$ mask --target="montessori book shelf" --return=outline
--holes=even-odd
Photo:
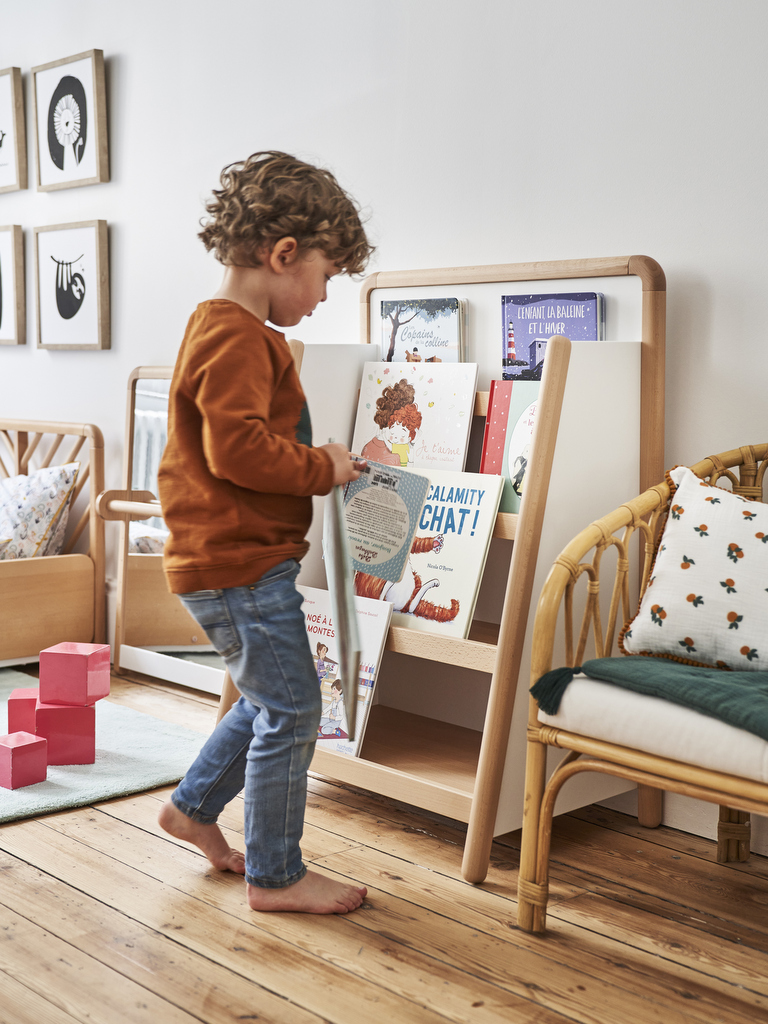
[[[292,345],[312,416],[317,444],[329,437],[350,442],[362,366],[380,357],[382,300],[455,296],[463,302],[466,313],[464,360],[478,363],[478,384],[466,471],[478,472],[490,381],[501,377],[502,295],[599,291],[605,297],[605,341],[548,340],[520,514],[499,512],[468,639],[391,625],[358,757],[316,748],[312,771],[469,824],[461,869],[467,881],[480,882],[487,874],[492,838],[522,825],[531,633],[536,601],[552,563],[577,529],[663,477],[665,308],[666,287],[663,269],[649,256],[631,256],[380,273],[365,279],[361,292],[361,345]],[[138,367],[128,383],[124,490],[102,494],[99,509],[105,518],[120,520],[119,564],[115,590],[115,671],[155,676],[220,693],[224,676],[221,668],[201,663],[194,650],[211,651],[204,633],[165,586],[161,553],[129,553],[129,523],[162,514],[152,489],[141,490],[132,466],[143,450],[138,400],[152,404],[172,374],[172,367]],[[612,796],[628,787],[622,781],[585,773],[566,790],[557,813]],[[321,510],[317,508],[299,584],[326,587],[320,554]],[[648,821],[657,807],[648,791],[641,793],[641,812]]]
[[[607,341],[573,341],[555,335],[548,342],[537,415],[520,514],[498,513],[484,579],[489,593],[480,599],[468,639],[446,637],[391,625],[386,647],[395,656],[389,666],[384,659],[359,757],[352,758],[317,749],[312,771],[468,823],[462,869],[465,879],[480,883],[487,873],[492,839],[522,824],[531,631],[536,600],[551,565],[576,528],[663,477],[665,308],[666,287],[663,269],[650,257],[632,256],[429,270],[380,272],[365,279],[361,293],[361,341],[379,350],[382,300],[449,295],[462,297],[469,309],[464,359],[479,363],[474,435],[482,438],[490,379],[500,377],[501,296],[513,293],[596,291],[605,294]],[[585,773],[580,789],[567,792],[558,813],[623,792],[628,784]],[[458,668],[460,703],[441,696]],[[480,452],[471,448],[466,470],[477,471]],[[427,708],[420,696],[432,682]],[[407,687],[389,680],[409,676]],[[387,698],[392,684],[398,692],[397,700]],[[646,806],[653,807],[652,794],[645,792]]]

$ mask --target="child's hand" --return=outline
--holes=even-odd
[[[331,443],[320,446],[330,456],[334,466],[334,475],[333,484],[340,485],[355,480],[360,476],[360,471],[367,465],[366,461],[352,456],[344,444],[337,443]]]

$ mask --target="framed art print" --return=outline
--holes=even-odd
[[[35,139],[38,191],[48,191],[109,181],[104,63],[102,50],[91,50],[32,69],[35,117]]]
[[[0,193],[19,190],[27,188],[27,173],[26,140],[21,72],[19,68],[12,67],[0,71]]]
[[[106,220],[93,221],[35,228],[35,268],[37,311],[37,347],[47,349],[108,349],[110,345],[108,238]]]
[[[20,345],[26,343],[25,288],[23,240],[22,228],[18,225],[0,227],[0,345]]]

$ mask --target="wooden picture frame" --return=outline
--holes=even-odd
[[[26,189],[28,182],[25,121],[21,71],[16,66],[0,70],[0,193]]]
[[[32,68],[34,107],[34,126],[36,161],[36,185],[38,192],[83,186],[109,181],[106,97],[103,51],[95,49]]]
[[[0,226],[0,345],[26,345],[26,316],[23,230],[19,225]]]
[[[95,220],[35,228],[35,273],[37,320],[37,348],[57,350],[80,349],[102,350],[110,348],[110,318],[108,240],[107,221]]]

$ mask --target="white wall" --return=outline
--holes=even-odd
[[[217,287],[219,270],[195,237],[203,202],[223,165],[258,149],[282,148],[330,167],[370,213],[370,235],[379,248],[373,270],[644,253],[656,258],[666,271],[668,287],[667,464],[690,461],[739,444],[767,439],[764,269],[768,204],[764,182],[768,154],[766,40],[768,5],[762,0],[451,0],[296,0],[281,4],[271,0],[135,0],[129,5],[111,0],[29,0],[3,4],[0,29],[0,68],[19,65],[24,73],[30,162],[34,182],[30,67],[96,47],[106,54],[112,182],[50,193],[27,191],[0,195],[0,224],[22,224],[27,247],[28,345],[0,350],[0,415],[93,421],[106,433],[108,486],[119,486],[126,378],[136,365],[172,363],[192,307]],[[103,353],[37,351],[35,335],[32,227],[95,218],[110,222],[112,350]],[[354,342],[358,332],[357,283],[336,280],[327,304],[293,334],[307,341]]]

